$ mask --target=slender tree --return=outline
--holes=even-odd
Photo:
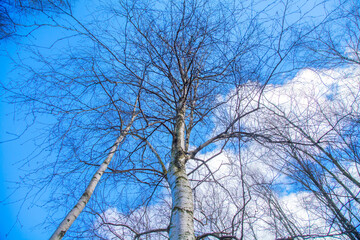
[[[36,45],[30,46],[31,63],[22,58],[18,65],[21,75],[21,81],[13,81],[9,89],[15,103],[25,103],[31,116],[47,116],[50,128],[45,149],[50,151],[51,159],[39,168],[47,171],[40,184],[50,186],[57,185],[52,204],[67,203],[71,198],[73,204],[65,207],[65,218],[54,234],[54,240],[65,236],[137,238],[153,234],[172,239],[203,239],[211,235],[219,239],[245,237],[246,232],[254,232],[252,218],[246,209],[252,196],[244,171],[246,168],[240,153],[231,164],[241,186],[241,192],[230,193],[231,186],[225,186],[211,167],[211,162],[215,156],[231,146],[239,152],[242,143],[261,136],[257,132],[247,131],[241,123],[243,119],[258,112],[261,107],[260,100],[268,84],[283,78],[284,74],[296,68],[293,56],[295,50],[309,34],[321,24],[321,20],[311,27],[306,24],[307,19],[294,2],[246,1],[242,3],[199,0],[175,1],[123,1],[97,6],[98,13],[92,15],[93,19],[82,19],[66,8],[57,5],[58,16],[45,18],[45,22],[35,23],[35,27],[56,29],[64,35],[50,44],[48,50],[42,50]],[[212,209],[203,220],[197,220],[195,211],[202,211],[202,205],[196,188],[210,179],[214,184],[211,188],[215,195],[219,186],[223,190],[216,200],[220,203],[228,197],[233,199],[222,204],[236,208],[231,218]],[[158,226],[151,225],[149,209],[160,200],[170,208],[160,220]],[[83,223],[88,219],[81,211],[88,213],[90,220],[77,231],[67,231],[75,218],[83,216]],[[194,229],[194,219],[197,227],[207,220],[212,225],[208,228]],[[114,210],[109,213],[110,208],[118,208],[120,212]],[[137,222],[143,222],[140,226],[133,226]],[[213,156],[203,156],[210,151]],[[88,230],[91,224],[92,232]]]

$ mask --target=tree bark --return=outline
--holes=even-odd
[[[63,238],[65,234],[73,223],[83,210],[88,202],[102,176],[108,167],[108,166],[118,147],[128,133],[135,119],[136,114],[134,113],[130,122],[127,126],[124,131],[122,131],[120,135],[115,142],[106,158],[93,176],[84,193],[80,198],[77,203],[60,224],[53,234],[50,238],[50,240],[59,240]]]
[[[186,172],[184,168],[180,168],[173,163],[171,163],[168,172],[168,180],[170,187],[172,195],[172,208],[170,225],[169,234],[169,238],[173,240],[183,239],[190,240],[195,239],[194,233],[193,214],[194,209],[193,204],[193,200],[192,191]]]
[[[180,102],[180,108],[178,108],[177,115],[173,137],[171,156],[171,160],[168,171],[167,176],[171,191],[172,197],[172,208],[170,225],[169,230],[169,238],[172,240],[195,240],[193,217],[194,205],[191,186],[187,175],[185,166],[187,158],[187,156],[184,150],[185,148],[185,104]]]

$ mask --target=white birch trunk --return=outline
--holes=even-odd
[[[63,238],[65,234],[68,230],[75,220],[80,214],[85,207],[89,200],[102,176],[107,168],[119,145],[123,140],[128,133],[135,118],[135,114],[134,114],[129,124],[126,128],[120,135],[115,142],[106,158],[93,176],[84,193],[80,198],[76,205],[74,207],[67,215],[50,238],[50,240],[59,240]]]
[[[186,164],[186,155],[184,151],[185,147],[185,120],[184,122],[185,114],[185,105],[184,103],[182,109],[178,110],[178,115],[176,121],[173,138],[171,160],[168,171],[167,176],[172,195],[172,206],[171,219],[169,231],[169,238],[172,240],[195,240],[193,217],[194,206],[191,186],[186,173],[185,162]]]
[[[170,226],[169,233],[169,238],[172,240],[194,240],[195,238],[194,232],[193,213],[194,209],[192,191],[186,172],[184,168],[178,168],[176,165],[172,163],[169,168],[168,173],[168,180],[170,187],[172,195],[172,209]]]

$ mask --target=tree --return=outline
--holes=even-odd
[[[119,238],[119,228],[125,229],[122,235],[137,238],[151,234],[178,239],[200,239],[212,236],[218,239],[244,237],[247,231],[254,231],[252,218],[246,209],[252,196],[248,182],[245,178],[241,154],[231,164],[242,190],[232,194],[209,164],[215,156],[231,148],[240,151],[241,144],[259,135],[244,130],[241,120],[259,111],[259,100],[269,82],[298,67],[292,62],[294,51],[302,42],[322,21],[311,27],[307,24],[306,15],[297,10],[298,5],[289,1],[281,2],[251,1],[243,3],[195,1],[122,1],[118,4],[112,3],[87,22],[60,7],[58,18],[49,18],[35,27],[60,29],[64,35],[52,43],[49,52],[33,48],[36,64],[32,58],[30,66],[24,59],[18,66],[24,76],[20,81],[13,81],[10,89],[14,101],[24,103],[28,108],[30,115],[47,115],[51,126],[46,149],[56,156],[55,160],[41,165],[41,169],[51,170],[44,175],[42,185],[57,184],[57,191],[51,203],[56,205],[56,200],[67,203],[73,198],[86,197],[83,206],[94,228],[92,233],[85,225],[76,234],[87,238],[91,233],[102,238],[111,233]],[[235,206],[230,217],[215,211],[218,205],[202,207],[201,202],[205,197],[196,189],[210,179],[213,184],[208,187],[215,194],[221,192],[214,200],[227,206]],[[164,205],[171,202],[170,216],[164,216],[161,227],[154,228],[146,218],[149,210],[162,197]],[[207,212],[204,217],[210,226],[194,230],[194,203],[196,211]],[[122,217],[118,223],[104,214],[109,206],[120,207],[123,214],[134,218]],[[100,167],[103,177],[96,183],[102,185],[101,189],[82,192],[89,181],[92,186],[95,169]],[[136,217],[144,224],[135,228],[129,223]],[[228,103],[236,103],[232,111],[226,115]],[[249,86],[253,86],[253,91],[242,93]],[[287,17],[294,15],[298,18],[287,21]],[[226,197],[235,197],[231,201],[225,202]],[[207,152],[212,152],[213,156],[202,156]],[[66,230],[59,230],[60,239]],[[196,220],[199,228],[203,221]],[[186,167],[194,166],[188,173]],[[168,197],[167,191],[171,192],[171,201]],[[242,198],[241,203],[237,203],[236,198]],[[255,101],[254,108],[248,108]]]

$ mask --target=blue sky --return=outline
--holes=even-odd
[[[8,141],[0,144],[0,195],[0,240],[5,239],[16,240],[39,239],[48,239],[52,232],[46,232],[42,223],[46,215],[45,209],[33,205],[42,203],[29,200],[24,205],[22,201],[26,193],[26,189],[18,191],[12,195],[13,190],[11,182],[16,181],[21,173],[18,169],[20,161],[30,154],[34,146],[26,135],[19,140],[6,141],[13,138],[15,134],[21,133],[26,125],[20,121],[14,122],[13,117],[13,107],[5,103],[1,102],[0,115],[0,142]],[[9,59],[1,55],[0,60],[0,82],[6,81],[8,72],[11,68]],[[16,47],[4,42],[0,42],[0,50],[7,50],[12,54],[16,54]]]
[[[14,192],[14,182],[19,180],[19,176],[25,174],[19,169],[24,162],[23,160],[30,155],[36,147],[32,140],[32,131],[36,131],[36,125],[18,139],[12,141],[8,141],[23,132],[27,124],[20,120],[14,121],[14,106],[4,102],[3,96],[4,90],[0,89],[0,171],[0,240],[34,240],[49,239],[54,228],[50,230],[46,229],[44,223],[47,213],[45,208],[40,206],[48,199],[45,192],[42,196],[34,198],[28,197],[27,201],[22,201],[30,189],[19,189]],[[10,72],[12,68],[11,59],[5,55],[15,56],[18,53],[23,53],[22,49],[15,45],[13,41],[0,41],[0,82],[4,83],[9,80]],[[50,35],[48,29],[44,30],[41,29],[33,33],[31,40],[37,43],[47,45],[52,39],[58,36],[56,31],[53,28]],[[91,1],[87,1],[86,5],[80,4],[80,0],[75,2],[83,7],[73,8],[74,12],[78,15],[84,14],[89,6],[93,6]],[[17,120],[20,117],[19,112],[15,112]],[[15,39],[18,41],[24,39]]]
[[[20,161],[26,157],[34,147],[30,141],[26,142],[27,138],[11,141],[6,141],[14,138],[13,134],[17,134],[21,133],[25,126],[21,121],[14,121],[13,108],[12,106],[1,101],[0,116],[0,193],[0,239],[18,240],[43,239],[47,239],[49,234],[46,234],[41,224],[45,216],[44,210],[38,207],[32,206],[28,203],[22,204],[22,200],[26,194],[25,190],[16,191],[14,195],[14,186],[12,182],[17,181],[21,173],[18,169]],[[10,59],[5,56],[0,56],[0,81],[4,83],[11,68]],[[8,42],[0,42],[1,51],[5,49],[11,54],[15,54],[15,47]]]

